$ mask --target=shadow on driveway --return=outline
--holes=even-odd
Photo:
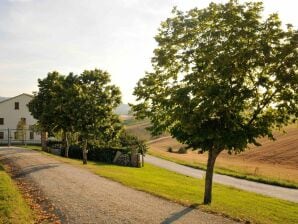
[[[54,168],[59,166],[61,164],[57,163],[52,163],[50,164],[40,165],[25,167],[27,168],[17,171],[14,175],[14,177],[17,178],[25,177],[25,176],[35,172],[37,172],[41,170]]]
[[[190,206],[183,209],[182,210],[171,214],[171,216],[167,218],[162,222],[160,223],[163,224],[170,224],[178,220],[187,214],[195,209],[200,205],[198,204],[194,204]]]

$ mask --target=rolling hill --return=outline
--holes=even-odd
[[[293,125],[285,128],[286,133],[275,131],[274,136],[276,137],[276,141],[272,141],[266,138],[263,138],[258,141],[263,145],[259,147],[255,146],[251,146],[244,152],[237,155],[230,155],[225,152],[221,154],[219,158],[226,159],[238,160],[255,162],[271,164],[276,165],[280,165],[292,167],[298,169],[298,129],[297,125]],[[159,141],[151,143],[149,148],[156,149],[166,151],[169,146],[176,150],[183,145],[174,139],[170,138],[171,139],[163,139]],[[195,151],[195,155],[205,160],[207,158],[207,154],[205,155],[198,155]]]
[[[262,146],[258,147],[254,146],[250,146],[246,151],[236,155],[230,155],[226,152],[221,153],[217,159],[216,166],[221,168],[233,170],[240,170],[244,173],[251,174],[257,174],[263,176],[269,176],[278,179],[288,180],[293,182],[298,183],[298,125],[296,124],[285,128],[286,133],[277,131],[273,133],[277,140],[276,141],[272,141],[266,138],[258,139]],[[167,151],[169,147],[172,147],[174,152],[178,150],[182,145],[182,144],[171,138],[162,138],[159,140],[155,140],[148,144],[149,146],[149,152],[159,156],[186,162],[193,165],[200,164],[206,164],[208,153],[200,154],[195,151],[189,150],[187,154],[171,153]],[[149,141],[154,139],[146,129],[150,125],[149,121],[128,126],[126,128],[129,133],[139,136],[142,139]],[[161,137],[168,135],[158,136]]]

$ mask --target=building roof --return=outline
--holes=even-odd
[[[30,97],[33,98],[33,95],[25,93],[23,93],[16,96],[12,97],[0,97],[0,103],[2,103],[13,99],[18,97],[22,95],[25,95]]]

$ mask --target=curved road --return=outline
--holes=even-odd
[[[276,186],[265,184],[255,182],[218,174],[214,174],[213,178],[214,182],[234,187],[240,189],[261,194],[264,195],[277,198],[294,202],[298,203],[298,189],[292,189]],[[185,175],[201,179],[205,175],[205,171],[185,166],[172,162],[162,159],[148,155],[145,156],[145,161],[149,163],[169,170]]]
[[[227,218],[220,216],[203,212],[198,209],[182,206],[176,203],[165,200],[146,193],[129,188],[118,183],[96,175],[85,169],[69,165],[37,152],[18,148],[0,148],[0,163],[12,164],[18,176],[22,176],[26,181],[31,181],[54,206],[55,210],[60,216],[62,223],[92,223],[97,224],[106,223],[146,223],[150,224],[159,223],[165,224],[176,223],[214,223],[222,224],[235,222]]]

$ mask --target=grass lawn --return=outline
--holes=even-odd
[[[230,169],[229,169],[222,167],[216,166],[214,170],[215,170],[215,173],[221,174],[234,177],[241,179],[244,179],[257,182],[273,185],[291,188],[296,189],[298,189],[298,183],[281,179],[266,176],[262,175],[252,174],[244,170],[240,170],[242,169],[238,167],[232,167],[231,165]],[[205,170],[206,170],[206,166],[205,164],[190,162],[182,159],[174,158],[168,156],[164,154],[159,153],[153,150],[149,150],[149,154],[163,159],[177,163],[183,165],[198,169]]]
[[[0,224],[27,224],[34,223],[34,220],[32,212],[22,197],[14,183],[12,181],[10,177],[4,170],[0,164]]]
[[[244,191],[218,184],[214,184],[213,191],[213,203],[209,206],[201,205],[203,198],[204,181],[172,172],[146,163],[144,168],[137,168],[126,167],[94,162],[90,162],[84,166],[81,161],[73,159],[69,159],[47,154],[64,162],[81,167],[84,167],[99,175],[116,181],[133,188],[153,194],[157,196],[189,206],[199,206],[197,208],[205,211],[218,213],[236,219],[248,221],[255,223],[279,223],[296,224],[298,219],[298,204],[268,197]]]

